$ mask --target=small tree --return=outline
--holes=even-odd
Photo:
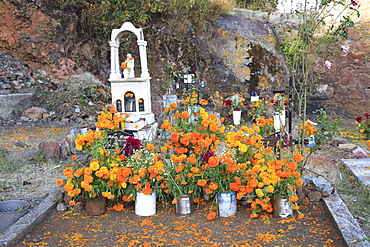
[[[349,1],[343,0],[338,0],[334,1],[328,0],[323,0],[315,7],[309,7],[309,0],[305,0],[301,9],[296,11],[297,15],[301,18],[297,34],[285,37],[281,47],[283,52],[286,56],[288,65],[291,72],[291,90],[294,97],[295,106],[298,116],[298,126],[303,126],[307,119],[307,101],[321,77],[321,72],[316,70],[314,66],[318,58],[324,58],[326,54],[328,47],[342,38],[348,38],[345,32],[348,27],[353,27],[354,23],[352,19],[355,15],[360,16],[357,7],[359,0],[353,0]],[[305,133],[305,128],[299,128],[298,135],[299,146],[301,151],[304,145]],[[331,64],[328,60],[324,65],[330,69]]]

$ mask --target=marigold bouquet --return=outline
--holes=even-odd
[[[177,104],[171,104],[167,111],[171,120],[165,120],[161,126],[169,135],[169,139],[161,149],[165,163],[165,171],[166,192],[172,194],[175,198],[180,195],[184,195],[191,194],[193,199],[197,200],[200,198],[200,194],[197,183],[202,176],[201,169],[201,165],[205,163],[204,156],[209,152],[215,153],[225,128],[221,123],[222,119],[217,119],[216,114],[209,115],[204,108],[199,107],[194,112],[194,108],[197,96],[193,91],[190,96],[185,98],[180,108]]]
[[[124,117],[118,113],[113,106],[109,106],[109,110],[104,109],[99,116],[96,125],[100,130],[94,131],[89,129],[87,134],[81,135],[76,135],[76,149],[87,154],[87,159],[84,163],[77,159],[77,155],[71,158],[75,161],[71,165],[64,170],[64,174],[67,178],[64,187],[70,197],[74,198],[81,197],[86,199],[101,196],[112,199],[121,194],[118,189],[121,185],[117,182],[116,177],[119,167],[126,158],[117,144],[113,146],[107,132],[120,130],[123,125]],[[56,184],[63,185],[63,180],[58,180]],[[75,204],[75,200],[71,200],[70,204]]]
[[[369,113],[365,113],[363,117],[360,116],[356,118],[355,124],[357,124],[356,130],[357,128],[359,132],[364,135],[366,140],[370,140],[370,117]]]
[[[151,195],[154,191],[158,197],[163,198],[162,192],[163,192],[161,185],[163,182],[164,165],[162,160],[159,154],[154,151],[154,144],[148,144],[144,147],[133,151],[134,152],[125,159],[125,165],[122,169],[118,174],[117,180],[122,182],[122,184],[125,189],[122,193],[126,196],[123,198],[127,201],[135,200],[136,193],[140,191],[142,193],[146,195]]]
[[[283,94],[277,93],[276,93],[271,101],[271,105],[274,106],[276,112],[280,113],[280,114],[285,110],[289,109],[289,98]]]

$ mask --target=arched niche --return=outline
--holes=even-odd
[[[144,39],[143,32],[141,28],[136,28],[133,24],[129,22],[125,22],[119,29],[113,29],[111,35],[111,41],[109,42],[111,49],[111,69],[110,80],[123,79],[120,72],[119,49],[120,43],[120,39],[123,33],[128,31],[134,33],[137,39],[137,43],[139,48],[141,71],[140,77],[144,79],[149,79],[150,77],[148,69],[146,49],[147,43]]]
[[[124,111],[127,112],[136,112],[136,97],[134,93],[130,91],[129,91],[124,94]]]

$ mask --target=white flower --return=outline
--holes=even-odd
[[[330,61],[326,60],[325,62],[325,66],[329,69],[331,68],[332,64]]]

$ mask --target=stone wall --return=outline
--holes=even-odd
[[[336,47],[332,47],[328,52],[327,57],[331,61],[332,65],[331,70],[323,69],[324,58],[321,58],[316,61],[315,67],[322,72],[323,77],[315,92],[311,95],[309,103],[309,110],[312,111],[319,108],[324,108],[330,113],[335,113],[353,118],[370,112],[370,0],[361,0],[359,9],[360,13],[360,18],[354,18],[355,23],[355,27],[347,30],[347,33],[350,39],[339,42]],[[296,29],[299,18],[293,13],[268,13],[257,11],[235,9],[233,14],[240,16],[259,19],[263,20],[273,25],[276,30],[279,34],[287,33],[287,30]],[[342,45],[348,46],[349,50],[347,53],[339,51]]]

